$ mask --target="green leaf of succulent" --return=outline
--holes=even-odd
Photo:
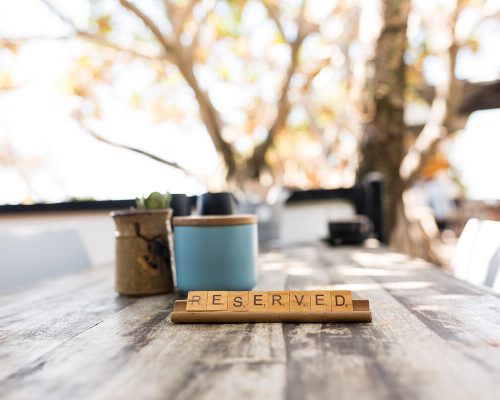
[[[162,194],[158,192],[152,192],[145,201],[147,209],[161,209],[166,208],[166,203],[165,196]]]
[[[144,203],[144,198],[136,198],[135,202],[136,204],[136,208],[141,210],[146,209],[145,202]]]
[[[169,208],[171,204],[172,198],[172,194],[168,192],[166,192],[164,196],[165,196],[166,204],[166,208]]]
[[[164,194],[157,192],[152,192],[148,197],[136,198],[136,209],[145,209],[149,210],[169,208],[171,201],[172,195],[168,192]]]

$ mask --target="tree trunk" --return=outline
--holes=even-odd
[[[440,55],[447,66],[447,79],[437,87],[427,122],[412,146],[406,152],[403,143],[406,127],[403,119],[405,70],[403,57],[406,46],[406,25],[410,4],[409,0],[402,1],[385,0],[382,7],[383,27],[377,41],[373,63],[373,73],[368,83],[368,94],[373,97],[373,114],[364,126],[363,139],[361,145],[361,163],[358,174],[359,179],[369,171],[378,170],[386,176],[386,217],[391,246],[397,250],[435,262],[440,262],[433,250],[432,239],[437,236],[437,229],[429,229],[434,220],[432,214],[405,202],[405,190],[410,188],[442,140],[457,128],[457,116],[462,97],[454,73],[458,48],[454,35],[454,29],[459,11],[464,3],[460,2],[448,21],[450,46]]]
[[[364,93],[372,104],[364,105],[371,111],[362,127],[363,133],[360,145],[360,164],[358,170],[358,180],[361,180],[368,172],[379,171],[385,176],[385,198],[386,232],[390,233],[395,225],[396,211],[401,201],[403,186],[399,173],[399,168],[404,152],[403,141],[406,128],[403,117],[404,109],[405,67],[403,58],[406,46],[406,34],[407,22],[410,6],[410,0],[379,0],[380,11],[383,22],[377,39],[373,58],[368,63],[366,76],[368,77],[364,85]]]

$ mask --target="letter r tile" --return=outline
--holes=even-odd
[[[268,297],[268,311],[289,311],[289,291],[270,291]]]
[[[205,311],[207,308],[207,292],[205,291],[190,291],[188,294],[186,309],[186,311]]]

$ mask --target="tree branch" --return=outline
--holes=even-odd
[[[219,114],[213,105],[207,93],[201,89],[192,67],[192,55],[185,50],[178,60],[177,65],[182,75],[193,91],[199,106],[201,117],[205,125],[215,147],[222,156],[227,168],[227,175],[230,179],[237,170],[236,162],[234,156],[234,152],[230,144],[224,140],[222,136],[221,123]]]
[[[474,111],[498,108],[500,108],[500,79],[482,82],[471,82],[462,80],[457,83],[462,94],[460,103],[457,111],[459,116],[468,116]],[[417,90],[420,96],[430,104],[437,93],[434,87],[427,86]]]
[[[301,104],[305,111],[311,124],[312,129],[318,137],[318,139],[321,143],[326,155],[328,155],[328,148],[330,143],[327,140],[324,134],[324,130],[318,125],[314,112],[311,107],[308,101],[308,93],[310,89],[312,83],[314,79],[323,69],[326,66],[331,63],[331,58],[326,58],[320,61],[317,66],[306,73],[306,79],[303,84],[301,90],[301,100],[299,104]]]
[[[87,125],[80,114],[76,112],[75,118],[79,123],[83,130],[95,139],[103,143],[119,148],[134,152],[140,154],[163,164],[181,171],[187,175],[195,177],[193,174],[177,163],[169,161],[148,152],[135,147],[119,143],[114,142],[97,133]]]
[[[236,164],[233,151],[229,143],[224,140],[221,133],[220,120],[218,113],[212,104],[207,93],[202,90],[193,71],[193,62],[192,47],[187,49],[179,41],[174,42],[162,33],[157,24],[140,9],[132,3],[126,0],[120,0],[121,5],[138,17],[153,34],[164,50],[164,59],[175,64],[194,93],[199,106],[202,119],[217,150],[222,156],[226,164],[228,176],[232,176],[236,170]],[[123,48],[110,42],[98,35],[79,30],[73,22],[58,10],[47,0],[41,0],[51,11],[72,28],[76,36],[99,45],[119,51],[123,51],[139,57],[154,60],[163,57],[151,56],[134,50]],[[142,154],[178,169],[182,168],[136,148],[132,148],[123,145],[110,142],[94,132],[93,136],[104,142]],[[185,9],[182,26],[189,16],[197,1],[193,0]]]
[[[229,143],[225,141],[222,135],[221,124],[219,114],[211,102],[207,93],[201,89],[193,70],[193,56],[189,49],[184,46],[179,42],[173,42],[165,36],[162,33],[158,26],[145,14],[133,4],[126,0],[120,0],[121,4],[140,18],[151,31],[163,47],[166,53],[171,54],[177,67],[184,78],[193,91],[199,106],[201,117],[206,126],[208,132],[216,149],[222,156],[227,168],[227,176],[232,176],[236,170],[236,163],[233,150]]]
[[[279,11],[278,7],[274,4],[272,4],[267,1],[263,1],[263,3],[262,3],[266,9],[269,16],[273,21],[275,23],[276,27],[281,35],[285,41],[288,41],[285,35],[285,32],[282,24],[281,23],[279,16]]]
[[[126,53],[134,57],[143,59],[151,61],[165,60],[166,61],[173,62],[171,56],[167,54],[163,55],[158,55],[141,52],[137,50],[120,46],[107,40],[102,36],[83,31],[76,31],[75,33],[76,37],[89,42],[93,44],[119,52]]]
[[[443,83],[436,87],[436,94],[432,103],[429,117],[421,132],[402,160],[399,171],[403,182],[404,188],[408,188],[419,175],[423,168],[433,156],[442,140],[450,134],[454,132],[453,120],[460,103],[460,89],[455,74],[456,63],[459,46],[454,35],[454,31],[460,10],[464,3],[460,1],[450,18],[449,27],[449,34],[452,39],[450,46],[445,53],[441,55],[447,66],[447,78]]]
[[[313,68],[304,73],[306,75],[306,79],[303,85],[301,90],[305,93],[305,92],[309,91],[312,82],[326,66],[330,64],[332,60],[330,56],[319,61],[317,65]]]
[[[175,42],[179,41],[179,39],[183,31],[184,25],[191,16],[192,16],[194,8],[199,1],[200,0],[190,0],[187,5],[178,11],[178,15],[175,11],[169,0],[165,0],[165,5],[168,11],[172,25]]]
[[[418,136],[415,142],[410,148],[401,163],[400,174],[405,187],[409,187],[417,177],[423,167],[429,160],[434,153],[440,141],[446,137],[447,131],[443,126],[447,112],[446,100],[441,96],[436,96],[431,107],[431,113],[426,124]]]
[[[76,26],[72,20],[63,14],[55,7],[54,7],[52,3],[46,0],[40,0],[49,10],[65,23],[73,28],[75,31],[78,30]]]
[[[158,25],[148,16],[140,9],[136,5],[132,3],[127,0],[119,0],[121,5],[128,10],[135,14],[153,34],[160,43],[166,53],[173,52],[174,48],[174,44],[162,33]]]
[[[198,44],[201,31],[201,28],[203,24],[207,19],[213,10],[215,6],[216,2],[214,1],[211,6],[206,12],[200,20],[197,25],[196,31],[193,35],[191,43],[189,46],[189,52],[192,56],[193,55]]]
[[[126,53],[138,58],[154,61],[162,58],[161,56],[153,54],[148,54],[134,49],[123,47],[109,41],[105,37],[96,34],[78,29],[74,22],[62,13],[47,0],[40,0],[43,4],[47,6],[51,12],[70,27],[74,30],[72,35],[68,35],[56,37],[40,36],[12,38],[8,39],[9,41],[16,42],[22,42],[35,39],[44,40],[70,40],[73,36],[102,47],[108,48],[120,52]],[[170,56],[166,55],[164,58],[168,61],[172,61]]]
[[[305,29],[304,13],[306,0],[302,4],[300,14],[297,22],[298,26],[296,39],[290,45],[290,63],[282,86],[280,95],[277,106],[277,114],[275,119],[269,130],[268,134],[265,140],[255,148],[250,158],[247,162],[248,173],[254,178],[258,176],[265,163],[265,154],[273,142],[276,135],[283,127],[286,123],[287,118],[290,111],[290,105],[288,97],[292,77],[296,71],[298,64],[298,57],[300,48],[307,35],[313,31],[309,27]]]

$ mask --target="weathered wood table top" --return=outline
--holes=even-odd
[[[118,297],[113,290],[113,270],[110,266],[93,268],[81,273],[42,283],[32,288],[0,294],[0,399],[7,399],[130,399],[397,399],[500,399],[500,298],[490,292],[455,279],[428,265],[382,249],[331,248],[318,244],[265,252],[260,258],[261,274],[258,288],[263,290],[300,289],[352,289],[355,297],[370,299],[374,322],[367,324],[279,324],[175,325],[168,320],[176,295],[135,298]]]

